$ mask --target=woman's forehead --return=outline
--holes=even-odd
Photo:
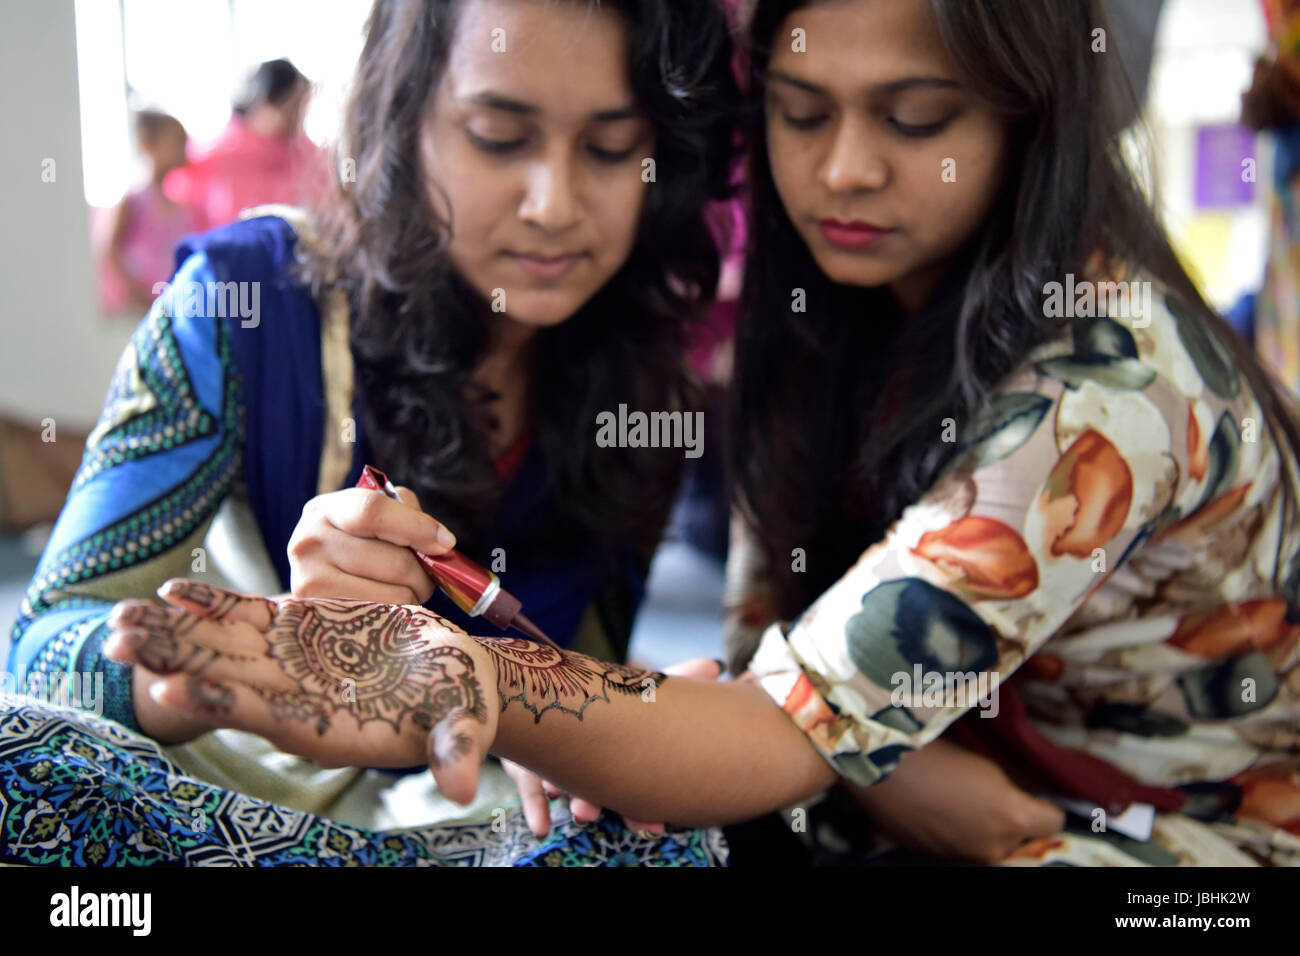
[[[578,2],[539,3],[522,0],[472,0],[460,15],[449,57],[445,79],[449,93],[458,100],[488,105],[482,101],[492,97],[530,106],[544,115],[583,115],[627,109],[634,101],[628,73],[628,40],[626,24],[612,11]]]

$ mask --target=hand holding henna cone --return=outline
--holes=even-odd
[[[521,602],[503,588],[498,576],[454,549],[437,556],[431,556],[411,547],[412,552],[428,575],[463,611],[472,616],[482,616],[500,628],[513,627],[531,639],[555,647],[559,646],[521,611]],[[400,500],[396,490],[384,472],[366,464],[356,486],[378,491],[390,498]]]

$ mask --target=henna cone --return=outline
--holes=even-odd
[[[502,587],[498,576],[454,549],[441,555],[431,556],[411,547],[412,552],[431,579],[466,613],[474,617],[483,616],[499,628],[513,627],[531,639],[558,648],[557,644],[521,612],[521,602]],[[366,464],[356,486],[376,490],[397,501],[397,492],[383,471]]]

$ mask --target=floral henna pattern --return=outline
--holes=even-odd
[[[456,646],[430,646],[419,639],[420,628],[427,625],[449,626],[441,618],[417,608],[325,599],[280,602],[274,625],[266,635],[269,655],[299,688],[289,693],[254,687],[277,719],[312,721],[321,736],[329,730],[332,715],[340,711],[350,712],[360,724],[376,720],[386,722],[399,734],[406,718],[426,732],[448,715],[458,711],[486,723],[487,710],[471,657]]]
[[[523,639],[511,637],[477,637],[477,641],[492,654],[498,669],[498,682],[503,709],[516,700],[539,721],[545,712],[555,710],[582,719],[586,706],[595,700],[609,702],[609,691],[629,695],[641,695],[651,692],[666,680],[666,675],[612,663],[603,662],[582,654],[560,650]]]

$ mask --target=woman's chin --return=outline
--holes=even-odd
[[[563,292],[540,291],[516,292],[509,293],[509,300],[505,311],[512,319],[521,324],[542,328],[552,327],[561,324],[573,316],[579,310],[586,300]]]
[[[842,285],[864,288],[872,288],[888,285],[898,279],[902,271],[892,264],[859,256],[835,252],[827,252],[814,257],[823,273],[835,283]]]

